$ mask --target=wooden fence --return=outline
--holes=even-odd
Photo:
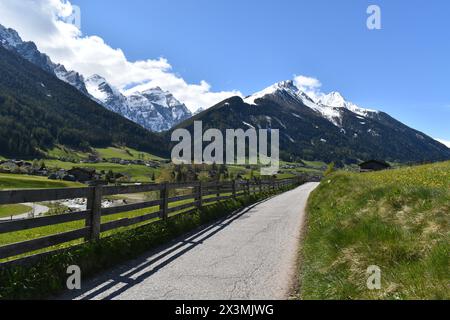
[[[83,228],[46,236],[39,238],[0,246],[0,260],[10,260],[15,257],[41,250],[75,240],[94,241],[99,239],[101,233],[115,229],[130,226],[154,219],[166,219],[172,214],[178,213],[187,214],[195,212],[198,208],[211,203],[237,197],[281,188],[286,186],[302,184],[306,179],[298,177],[294,179],[259,181],[247,181],[175,183],[116,186],[105,186],[78,188],[0,191],[0,205],[61,200],[80,198],[87,198],[86,210],[77,212],[19,220],[0,222],[0,235],[47,226],[52,226],[77,221],[85,221]],[[159,192],[159,199],[150,201],[123,205],[106,208],[102,208],[102,199],[106,196],[140,193]],[[100,222],[103,217],[152,207],[156,207],[157,211],[130,218],[124,218],[104,223]],[[51,251],[24,258],[16,259],[14,263],[52,253]],[[170,197],[170,190],[185,191],[180,193],[185,195]],[[6,263],[0,263],[0,267],[11,264],[11,260]],[[188,200],[193,201],[188,203],[176,204]],[[170,206],[171,202],[176,206]]]

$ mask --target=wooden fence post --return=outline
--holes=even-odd
[[[217,191],[216,196],[219,197],[220,197],[221,191],[221,186],[220,181],[218,181],[216,187],[216,193]]]
[[[236,180],[232,180],[232,194],[233,198],[236,198]]]
[[[197,189],[197,195],[196,199],[197,203],[197,207],[200,208],[203,206],[203,184],[200,180]]]
[[[160,191],[160,198],[161,202],[160,207],[161,215],[160,215],[162,219],[166,220],[168,217],[168,202],[169,194],[168,185],[169,184],[165,183],[162,185],[162,189]]]
[[[87,199],[87,210],[91,210],[87,217],[85,223],[86,227],[89,227],[89,233],[85,240],[88,241],[94,241],[99,240],[100,236],[101,220],[101,215],[102,193],[102,186],[96,186],[92,188],[91,187],[91,191]]]

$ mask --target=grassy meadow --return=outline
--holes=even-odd
[[[31,211],[32,209],[31,207],[26,205],[20,204],[15,204],[13,205],[0,205],[0,218],[7,218],[13,216],[27,213]]]
[[[100,148],[92,149],[91,154],[96,154],[100,157],[105,159],[109,159],[116,158],[126,160],[149,160],[160,161],[165,160],[157,156],[144,152],[138,151],[134,149],[126,147],[110,147],[106,148]],[[83,160],[88,158],[88,153],[75,150],[62,146],[58,146],[50,150],[44,152],[48,158],[55,159],[71,159],[77,161]]]
[[[305,299],[450,299],[449,277],[450,273],[449,262],[450,176],[450,162],[441,163],[370,173],[335,172],[325,178],[309,199],[307,228],[300,255],[300,298]],[[366,269],[373,264],[381,268],[381,290],[368,290]]]
[[[99,148],[95,149],[101,158],[108,159],[117,158],[125,160],[149,160],[160,161],[164,160],[164,159],[154,155],[148,153],[142,152],[129,148],[108,147],[110,148],[102,148],[104,149]]]
[[[18,174],[4,174],[0,173],[0,190],[23,189],[37,189],[56,188],[79,187],[86,186],[79,183],[74,182],[70,182],[58,180],[50,180],[46,177],[24,175]]]

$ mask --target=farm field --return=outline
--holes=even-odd
[[[144,152],[138,151],[134,149],[126,147],[109,147],[107,148],[97,148],[92,150],[92,153],[97,153],[99,157],[106,159],[117,158],[125,160],[146,160],[163,161],[164,159],[154,155]],[[51,150],[45,152],[49,158],[58,159],[71,159],[75,161],[79,161],[88,158],[89,153],[73,150],[66,147],[61,146],[57,146]]]
[[[79,187],[85,186],[83,184],[72,182],[63,181],[55,180],[50,180],[46,177],[24,175],[14,174],[0,174],[0,190],[15,189],[35,189],[56,188]]]
[[[110,147],[108,148],[99,148],[95,149],[99,156],[106,159],[119,158],[125,160],[146,160],[163,161],[164,159],[154,155],[148,153],[142,152],[129,148],[124,148]]]
[[[450,291],[448,287],[449,264],[450,180],[450,161],[434,164],[361,174],[344,172],[336,172],[324,178],[320,186],[314,192],[309,200],[307,229],[300,256],[300,298],[307,299],[450,299]],[[381,290],[368,290],[366,269],[372,265],[378,266],[381,271]]]

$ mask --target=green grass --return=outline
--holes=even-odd
[[[300,298],[307,299],[450,299],[450,290],[448,286],[449,264],[450,170],[450,162],[440,163],[365,174],[338,172],[326,177],[310,197],[308,205],[308,227],[300,256]],[[371,264],[381,267],[382,290],[368,290],[366,270]]]
[[[99,148],[95,149],[101,157],[105,159],[118,158],[125,160],[139,160],[137,159],[146,160],[151,160],[160,161],[164,159],[154,155],[147,153],[138,151],[131,148],[124,147],[120,148],[116,147],[111,147],[107,148]]]
[[[1,205],[0,208],[0,218],[4,218],[18,215],[27,213],[31,211],[31,207],[25,205],[19,204],[14,204],[12,205]]]
[[[303,160],[303,162],[308,166],[317,169],[321,169],[326,168],[327,164],[325,162],[319,161],[309,161]]]
[[[310,174],[319,175],[323,174],[323,167],[326,167],[326,164],[322,162],[312,162],[304,161],[308,167],[301,167],[290,169],[282,169],[280,168],[279,172],[276,176],[277,179],[284,179],[296,177],[300,174]],[[234,176],[239,174],[245,179],[252,179],[251,169],[247,169],[245,165],[228,165],[228,172]],[[256,166],[253,170],[253,177],[260,178],[260,168]],[[281,161],[280,163],[280,167],[284,165],[295,165],[296,163]]]
[[[75,151],[69,148],[62,146],[57,146],[51,150],[47,151],[46,150],[47,157],[57,159],[70,159],[74,161],[79,161],[87,158],[88,156],[87,154],[79,151]]]
[[[78,183],[71,182],[50,180],[46,177],[33,176],[12,174],[0,174],[0,190],[13,189],[32,189],[55,188],[78,187],[85,186]]]
[[[145,152],[138,151],[134,149],[126,147],[110,147],[106,148],[100,148],[92,149],[102,158],[106,159],[117,158],[125,160],[150,160],[161,161],[165,159]],[[45,152],[48,157],[54,159],[70,159],[75,161],[79,161],[88,158],[88,152],[84,152],[71,149],[64,146],[57,146],[52,149]]]

